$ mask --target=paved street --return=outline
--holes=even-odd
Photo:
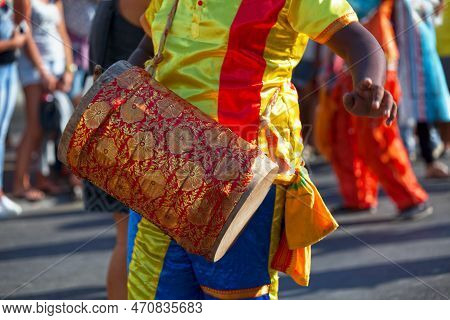
[[[281,299],[442,299],[450,295],[450,181],[430,181],[423,181],[435,207],[435,214],[426,220],[418,222],[393,222],[395,209],[386,197],[382,196],[378,213],[374,215],[356,215],[338,218],[342,228],[313,248],[313,269],[310,288],[303,288],[296,285],[288,278],[282,275],[280,295]],[[105,299],[105,272],[113,242],[114,230],[112,219],[108,214],[88,214],[83,212],[81,202],[71,203],[64,199],[50,199],[38,205],[27,205],[27,210],[21,217],[0,222],[0,296],[12,299]],[[329,205],[340,202],[334,178],[328,165],[313,165],[312,175]],[[423,173],[417,166],[419,176]]]

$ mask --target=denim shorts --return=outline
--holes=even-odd
[[[33,64],[28,58],[25,54],[22,54],[18,60],[19,78],[21,83],[23,87],[30,85],[37,84],[41,83],[41,77],[38,71]],[[65,62],[63,58],[59,60],[49,61],[44,60],[44,67],[53,75],[58,78],[61,77],[65,70]]]

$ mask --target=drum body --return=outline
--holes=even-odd
[[[211,119],[196,108],[151,78],[146,71],[121,61],[109,68],[94,84],[75,111],[64,132],[58,151],[58,158],[80,177],[88,180],[131,208],[156,225],[190,253],[202,255],[213,261],[219,260],[239,235],[266,195],[278,171],[277,165],[270,160],[255,146],[242,139],[230,130]]]

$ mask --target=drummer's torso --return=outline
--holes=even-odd
[[[345,0],[180,0],[164,50],[162,63],[158,65],[155,76],[158,81],[223,125],[227,126],[248,141],[257,143],[264,152],[274,155],[282,173],[289,177],[301,164],[302,142],[300,138],[301,127],[297,93],[291,84],[292,70],[298,63],[304,53],[309,37],[324,44],[335,30],[356,20],[354,12]],[[156,51],[175,0],[152,0],[145,16],[154,44]]]
[[[265,97],[269,100],[270,94],[263,93],[279,88],[290,82],[292,69],[299,61],[307,43],[307,37],[296,32],[290,27],[287,17],[289,1],[280,0],[198,0],[179,1],[173,25],[168,36],[164,53],[165,59],[158,68],[156,78],[172,90],[198,107],[213,118],[218,119],[218,106],[221,102],[220,92],[224,89],[232,90],[236,93],[245,91],[248,98],[256,100]],[[152,35],[156,50],[174,1],[162,1],[161,7],[156,13],[151,27]],[[241,96],[241,103],[245,97]]]

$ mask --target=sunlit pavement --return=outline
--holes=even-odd
[[[280,280],[280,298],[285,299],[442,299],[450,295],[450,181],[422,180],[429,193],[436,212],[433,216],[418,222],[394,222],[395,209],[386,197],[382,195],[377,215],[360,214],[338,218],[342,227],[332,235],[313,247],[311,285],[307,288],[299,287],[283,274]],[[106,270],[114,239],[114,229],[112,217],[107,214],[83,213],[81,202],[72,203],[62,198],[47,200],[38,204],[26,204],[26,211],[18,218],[0,221],[0,296],[12,299],[104,299]],[[319,164],[312,167],[312,175],[329,205],[338,204],[339,198],[335,180],[328,166]],[[416,165],[418,174],[422,174],[421,166]]]

